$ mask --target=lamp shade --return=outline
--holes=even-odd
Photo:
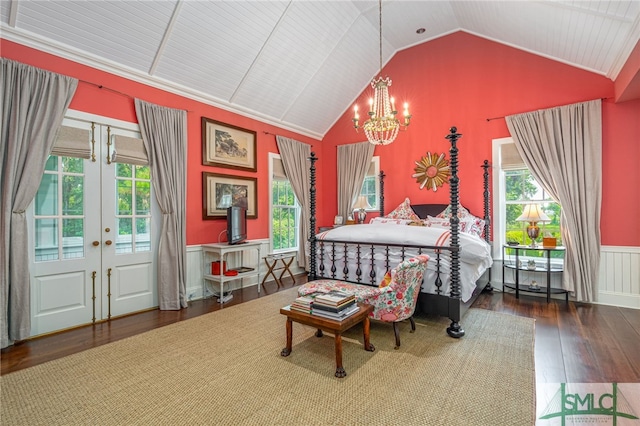
[[[529,204],[526,205],[522,214],[516,219],[517,221],[532,222],[534,223],[550,221],[550,219],[541,209],[540,205],[536,204]]]
[[[372,208],[369,204],[366,196],[362,195],[357,198],[355,203],[354,204],[353,209],[370,209]]]

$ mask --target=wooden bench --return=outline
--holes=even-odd
[[[338,321],[290,309],[290,305],[281,308],[280,313],[287,317],[286,326],[286,347],[282,349],[281,356],[285,357],[290,355],[292,351],[292,322],[296,322],[317,328],[316,337],[323,337],[323,330],[334,334],[336,368],[335,377],[342,378],[347,375],[342,363],[342,333],[359,323],[363,323],[363,337],[364,349],[367,351],[375,351],[374,345],[370,343],[370,324],[369,315],[373,308],[372,306],[364,304],[359,304],[359,311],[341,321]]]

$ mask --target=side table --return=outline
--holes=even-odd
[[[293,252],[286,253],[270,254],[263,258],[268,270],[262,281],[263,286],[270,275],[273,277],[278,287],[282,286],[282,279],[285,273],[288,273],[295,284],[295,278],[290,269],[292,263],[297,254]],[[275,273],[276,271],[281,271],[278,277]],[[279,262],[281,265],[277,266]]]
[[[231,245],[227,243],[211,243],[202,245],[203,260],[203,264],[206,268],[203,275],[203,299],[206,295],[206,281],[212,282],[212,289],[214,284],[219,284],[220,290],[219,299],[221,307],[225,301],[224,294],[224,283],[234,280],[240,280],[242,286],[242,279],[255,276],[258,283],[261,281],[259,280],[260,270],[259,265],[261,241],[257,240],[248,240],[241,244]],[[219,261],[221,265],[225,264],[227,256],[233,253],[238,253],[240,257],[240,264],[234,268],[230,266],[230,269],[236,269],[237,275],[226,275],[224,272],[224,267],[220,266],[218,274],[213,274],[212,268],[208,266],[211,261]],[[244,265],[243,252],[250,250],[256,250],[257,254],[256,261],[250,266]],[[258,285],[258,294],[260,294],[260,285]]]
[[[560,246],[556,247],[550,247],[538,246],[534,247],[522,245],[513,246],[504,244],[503,249],[503,287],[515,290],[515,297],[519,298],[519,292],[536,293],[546,292],[547,304],[551,299],[551,294],[564,294],[566,303],[568,303],[568,291],[561,288],[556,288],[551,286],[551,273],[563,273],[563,266],[553,267],[551,261],[551,252],[559,252],[564,254],[565,248]],[[537,272],[544,272],[546,275],[546,286],[542,286],[534,288],[528,285],[520,283],[520,271]],[[544,264],[535,263],[535,267],[531,268],[525,266],[521,266],[520,255],[527,251],[543,251],[546,258]],[[515,283],[510,283],[505,281],[505,269],[511,269],[515,271]],[[506,255],[509,250],[515,253],[515,262],[507,262]]]

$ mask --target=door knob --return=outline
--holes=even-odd
[[[99,244],[99,241],[95,240],[97,241],[93,241],[92,245],[95,246],[99,246],[100,242]]]
[[[112,242],[111,240],[107,240],[106,239],[105,244],[109,246],[110,244],[111,246]]]

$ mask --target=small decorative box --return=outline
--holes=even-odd
[[[221,274],[220,267],[221,262],[219,261],[215,261],[211,263],[211,274],[214,275],[219,275]],[[222,272],[223,274],[227,272],[226,263],[226,261],[223,261],[222,264],[223,269]]]
[[[556,247],[557,242],[556,238],[552,237],[543,237],[543,247]]]

